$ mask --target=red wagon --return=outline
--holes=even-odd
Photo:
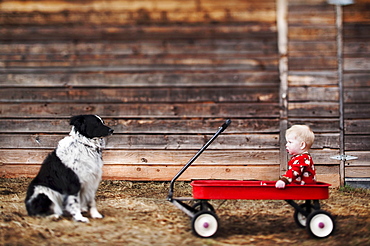
[[[285,189],[275,189],[275,181],[252,181],[230,180],[195,180],[190,183],[193,189],[193,197],[173,197],[174,189],[174,184],[177,179],[216,138],[222,132],[228,127],[231,121],[227,120],[218,130],[214,135],[194,156],[177,174],[171,181],[169,191],[168,200],[192,218],[192,229],[195,235],[202,237],[211,237],[215,235],[219,227],[219,221],[214,208],[209,202],[209,200],[222,200],[237,199],[260,200],[284,200],[295,209],[293,216],[295,221],[299,227],[306,228],[310,235],[317,238],[325,238],[331,235],[335,227],[335,223],[331,214],[321,209],[319,200],[327,199],[329,196],[329,184],[319,182],[315,184],[305,185],[299,185],[293,184],[287,185]],[[304,200],[305,202],[301,204],[297,204],[294,200]]]

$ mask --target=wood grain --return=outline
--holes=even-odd
[[[201,157],[183,178],[206,178],[276,179],[280,172],[279,150],[285,143],[280,127],[281,119],[289,126],[296,124],[307,124],[315,131],[316,141],[311,151],[318,169],[319,179],[339,186],[339,162],[329,158],[339,153],[339,119],[340,115],[335,17],[335,9],[324,0],[300,1],[287,1],[287,14],[288,34],[287,53],[282,58],[278,53],[278,32],[276,24],[276,0],[229,1],[209,0],[189,1],[173,0],[153,1],[110,0],[108,5],[102,1],[92,0],[82,1],[50,0],[46,6],[33,1],[6,0],[0,3],[0,171],[8,177],[35,175],[42,160],[69,131],[68,117],[78,114],[99,114],[116,133],[109,138],[104,156],[106,162],[104,178],[140,180],[169,180],[184,163],[215,132],[225,119],[231,118],[233,123]],[[369,166],[370,72],[368,1],[361,0],[343,9],[344,109],[346,153],[358,155],[360,159],[346,162],[346,175],[361,176],[368,175]],[[287,59],[287,94],[280,93],[280,77],[278,63],[280,58]],[[286,115],[282,115],[280,100],[284,97],[287,101]]]

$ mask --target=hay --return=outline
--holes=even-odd
[[[90,223],[86,224],[74,222],[69,218],[61,218],[57,220],[50,218],[29,217],[25,211],[24,202],[25,193],[30,179],[0,179],[0,245],[156,245],[261,245],[272,244],[331,245],[370,245],[370,193],[365,190],[345,190],[332,189],[329,199],[321,202],[323,209],[329,211],[334,215],[337,225],[337,230],[331,237],[319,241],[309,237],[305,230],[298,228],[295,224],[293,218],[293,209],[283,201],[253,201],[243,200],[211,201],[220,219],[220,229],[216,237],[211,239],[201,239],[194,236],[191,231],[190,218],[166,200],[169,182],[139,182],[117,181],[102,181],[97,194],[97,201],[100,212],[105,215],[104,219],[91,219]],[[175,191],[177,196],[191,196],[191,188],[188,182],[177,182]]]

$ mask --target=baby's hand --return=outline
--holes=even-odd
[[[284,189],[285,187],[285,182],[281,180],[278,180],[275,185],[276,188],[280,189]]]

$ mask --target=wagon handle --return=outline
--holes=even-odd
[[[172,201],[173,196],[174,184],[174,183],[182,174],[199,156],[218,136],[220,134],[231,124],[231,120],[229,119],[228,118],[225,122],[212,137],[213,138],[209,139],[207,143],[203,145],[203,146],[188,162],[174,177],[171,181],[170,185],[169,194],[167,200]]]

